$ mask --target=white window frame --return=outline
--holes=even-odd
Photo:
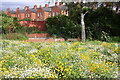
[[[38,18],[40,16],[38,12],[37,14]]]
[[[17,17],[20,17],[20,14],[18,14]]]
[[[56,15],[59,15],[59,12],[56,12]]]
[[[28,17],[30,17],[30,14],[28,12]]]
[[[52,12],[52,16],[55,16],[55,14],[56,13]]]
[[[37,15],[38,17],[42,17],[42,13],[40,11]]]
[[[28,12],[26,15],[26,18],[30,17],[30,14]]]
[[[49,16],[51,16],[51,12],[49,12]]]

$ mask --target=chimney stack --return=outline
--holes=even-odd
[[[10,12],[10,8],[7,8],[7,12]]]
[[[56,1],[55,6],[58,6],[58,3]]]
[[[59,5],[62,6],[63,6],[63,2],[59,2]]]
[[[17,8],[16,11],[19,11],[21,9]]]
[[[37,9],[37,5],[34,5],[34,9]]]
[[[29,9],[29,6],[25,6],[24,9],[25,10]]]
[[[47,4],[45,4],[45,7],[49,7],[49,5]]]
[[[40,8],[42,8],[41,4],[39,7]]]

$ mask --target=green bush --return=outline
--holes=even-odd
[[[120,42],[120,37],[114,36],[115,37],[111,37],[111,41],[114,42]]]
[[[28,27],[18,26],[17,28],[16,26],[15,32],[18,33],[28,33],[26,34],[35,33],[39,33],[40,31],[38,28],[34,27]]]
[[[24,18],[26,19],[17,20],[20,21],[31,21],[31,19],[29,18]]]
[[[98,8],[99,9],[88,11],[90,12],[86,15],[85,19],[86,27],[87,38],[94,40],[98,39],[96,40],[106,41],[110,41],[109,38],[109,37],[114,36],[118,36],[119,30],[119,26],[118,28],[119,24],[118,15],[116,15],[116,13],[110,8],[104,7],[102,6]]]
[[[47,19],[47,24],[46,24],[48,32],[51,34],[60,35],[61,37],[65,37],[70,38],[68,37],[72,38],[75,38],[79,36],[80,34],[81,29],[79,24],[75,24],[72,20],[70,20],[68,16],[62,15],[57,15],[59,16],[52,17]]]
[[[4,34],[15,33],[29,33],[27,34],[32,33],[38,33],[39,31],[39,29],[34,27],[25,27],[21,26],[18,22],[15,21],[31,21],[31,19],[27,19],[17,20],[17,19],[15,16],[14,18],[8,15],[4,14],[4,12],[1,12],[0,15],[1,13],[0,18],[2,19],[2,23],[0,25],[2,24],[2,27],[0,27],[2,29],[2,33],[1,31],[0,33]]]
[[[27,40],[28,38],[25,34],[17,33],[10,33],[6,34],[2,34],[2,39],[13,40]]]

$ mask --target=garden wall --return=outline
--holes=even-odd
[[[33,27],[37,27],[40,31],[46,31],[46,25],[45,27],[46,22],[44,21],[20,21],[20,24],[23,26]]]

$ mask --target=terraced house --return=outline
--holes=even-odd
[[[40,4],[40,6],[34,5],[34,7],[33,8],[29,8],[29,6],[25,6],[24,9],[17,8],[16,11],[10,10],[10,8],[8,8],[6,13],[11,16],[13,17],[17,17],[19,20],[22,19],[29,18],[33,21],[44,21],[49,17],[55,16],[60,14],[65,15],[67,16],[68,14],[68,7],[64,5],[63,6],[63,2],[59,2],[59,4],[57,3],[55,3],[55,6],[53,6],[49,7],[49,4],[45,4],[45,5],[43,8]]]

